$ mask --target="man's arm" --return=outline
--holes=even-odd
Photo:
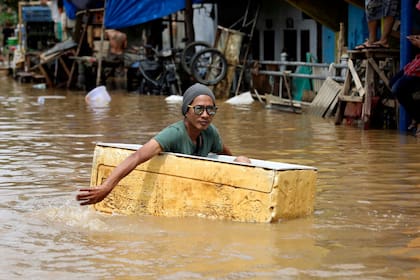
[[[232,154],[229,148],[223,144],[222,150],[219,154],[223,155],[227,155],[232,156]]]
[[[120,164],[114,169],[109,177],[99,186],[92,188],[84,188],[79,190],[79,194],[76,196],[76,200],[81,201],[80,205],[85,205],[94,204],[99,202],[103,200],[122,179],[126,176],[140,164],[145,162],[153,157],[163,151],[160,145],[155,139],[151,139],[151,140],[141,147],[135,152],[129,156]]]

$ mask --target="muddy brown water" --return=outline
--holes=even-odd
[[[420,140],[393,130],[365,130],[352,126],[335,126],[333,120],[267,109],[259,103],[237,106],[219,102],[219,110],[214,121],[227,144],[235,154],[243,154],[253,158],[309,165],[319,168],[314,214],[308,217],[271,224],[242,223],[194,218],[181,218],[105,216],[78,205],[75,198],[78,189],[89,185],[93,151],[96,142],[111,142],[143,144],[162,128],[181,117],[179,103],[168,103],[162,96],[148,96],[120,91],[111,91],[112,101],[108,107],[95,108],[84,103],[85,92],[33,89],[31,84],[21,84],[3,75],[0,80],[0,279],[160,279],[414,279],[420,272]],[[49,96],[40,103],[39,96]]]

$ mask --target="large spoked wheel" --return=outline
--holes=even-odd
[[[214,85],[218,83],[225,78],[227,71],[227,67],[228,67],[226,59],[222,53],[218,49],[212,48],[208,48],[198,52],[193,58],[191,62],[191,69],[193,77],[199,82],[206,85]]]
[[[182,52],[181,57],[181,64],[186,73],[190,75],[192,74],[191,67],[191,61],[195,54],[202,50],[207,48],[211,48],[210,44],[206,42],[201,41],[197,41],[191,43],[186,46]]]

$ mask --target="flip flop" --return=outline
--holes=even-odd
[[[370,44],[367,43],[369,42],[365,42],[359,45],[354,48],[356,50],[361,50],[366,49],[370,47]]]
[[[389,46],[381,44],[382,43],[374,43],[366,47],[369,49],[389,49]]]

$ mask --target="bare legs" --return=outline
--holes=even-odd
[[[383,47],[387,48],[389,47],[389,43],[388,41],[391,34],[394,23],[394,17],[392,16],[387,16],[383,18],[383,29],[381,33],[381,36],[379,40],[377,40],[377,29],[380,22],[380,20],[373,20],[368,22],[368,27],[369,37],[367,41],[361,45],[356,47],[356,49],[360,49],[372,47]]]
[[[383,23],[383,27],[382,34],[380,40],[375,42],[377,44],[388,47],[389,45],[389,44],[388,40],[391,34],[394,23],[394,17],[392,16],[387,16],[386,18],[385,16]]]
[[[388,41],[389,38],[391,34],[394,22],[394,17],[390,16],[388,16],[383,18],[383,30],[382,30],[380,39],[377,42],[377,38],[376,33],[379,22],[380,21],[376,20],[368,22],[368,30],[369,34],[368,45],[375,44],[387,47],[389,46]]]

